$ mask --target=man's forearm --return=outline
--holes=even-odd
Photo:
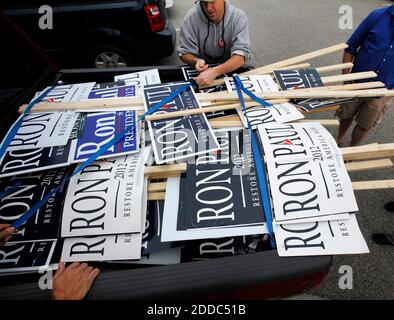
[[[198,57],[197,57],[190,53],[186,53],[181,56],[180,57],[183,62],[191,66],[193,66],[195,65],[197,60],[198,60]]]
[[[346,51],[344,51],[343,58],[343,63],[348,63],[353,62],[354,58],[354,56],[350,53]],[[351,68],[346,68],[348,69],[343,69],[342,73],[345,74],[349,74],[351,70]]]
[[[241,55],[234,54],[230,59],[229,59],[225,62],[213,68],[214,71],[216,76],[217,77],[221,75],[226,73],[230,73],[237,69],[241,67],[245,64],[245,58]]]

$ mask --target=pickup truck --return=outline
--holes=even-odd
[[[195,298],[230,299],[275,299],[300,293],[319,286],[329,271],[332,261],[332,256],[285,257],[279,257],[275,249],[268,249],[263,251],[199,261],[186,262],[173,265],[165,266],[133,267],[129,265],[111,264],[98,264],[102,272],[95,282],[86,299],[100,300],[143,299],[176,299]],[[41,89],[49,85],[53,85],[61,81],[65,84],[70,83],[79,83],[92,81],[99,82],[112,82],[115,75],[140,71],[153,67],[135,67],[133,68],[86,69],[67,69],[61,70],[54,75],[41,80],[41,84],[35,86]],[[0,300],[9,300],[27,299],[34,300],[49,299],[50,290],[39,290],[38,279],[43,275],[37,274],[30,275],[8,276],[0,278]],[[17,117],[17,109],[20,104],[30,101],[33,92],[28,90],[22,90],[18,97],[8,102],[8,115],[0,119],[3,130],[2,136]],[[164,66],[158,68],[162,82],[169,82],[182,80],[182,69],[178,66]]]

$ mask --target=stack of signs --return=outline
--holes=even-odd
[[[195,115],[150,121],[148,121],[148,125],[154,153],[156,164],[164,164],[191,157],[196,155],[218,150],[219,146],[215,136],[205,114]],[[143,94],[145,110],[149,110],[187,83],[182,82],[177,83],[145,86]],[[154,113],[152,115],[165,114],[171,112],[201,108],[192,88],[190,87]]]
[[[305,118],[292,103],[284,103],[282,104],[276,104],[270,107],[265,107],[258,104],[245,108],[246,112],[241,109],[237,109],[240,118],[245,127],[248,128],[248,119],[252,128],[255,129],[258,125],[262,125],[274,123],[285,123]],[[270,75],[258,75],[256,76],[240,77],[241,82],[246,89],[254,93],[269,92],[274,92],[278,91],[278,87]],[[226,78],[226,84],[228,92],[236,92],[235,84],[232,78]]]
[[[33,217],[20,227],[18,231],[6,245],[0,249],[0,274],[6,273],[25,272],[35,272],[41,268],[47,268],[51,262],[59,262],[53,255],[54,251],[60,232],[61,213],[66,191],[62,187],[58,192],[53,195],[36,213]],[[10,224],[14,222],[18,219],[52,190],[60,185],[73,171],[73,167],[66,167],[35,173],[27,174],[7,179],[0,179],[0,190],[6,190],[12,186],[17,180],[21,183],[19,187],[0,200],[0,224]]]
[[[126,86],[135,86],[136,90],[136,95],[140,96],[142,93],[143,86],[148,85],[159,84],[161,83],[160,76],[158,70],[159,69],[150,69],[152,70],[148,70],[140,72],[132,73],[116,76],[115,76],[114,80],[116,81],[120,81],[124,82]]]
[[[261,199],[261,194],[249,137],[247,130],[221,131],[215,132],[221,148],[220,152],[212,152],[203,154],[195,158],[194,164],[188,163],[187,172],[180,178],[172,178],[167,180],[167,186],[163,219],[162,241],[177,241],[216,238],[260,234],[267,233],[265,221],[264,209]]]
[[[274,73],[277,80],[282,90],[291,90],[309,88],[320,87],[324,86],[319,74],[316,69],[300,69],[298,70],[275,70]],[[300,107],[306,111],[310,112],[314,110],[325,108],[331,106],[355,100],[351,98],[349,99],[338,99],[330,100],[320,99],[316,99],[296,100],[295,103]]]
[[[271,191],[274,216],[275,232],[279,256],[296,256],[365,253],[368,249],[357,224],[354,213],[358,210],[350,179],[346,170],[341,153],[329,132],[318,123],[302,123],[298,124],[285,124],[272,126],[258,127],[261,140],[265,154]]]
[[[138,152],[139,148],[139,132],[136,120],[137,113],[134,109],[129,111],[122,111],[90,113],[83,117],[77,113],[67,112],[45,113],[34,113],[26,115],[20,115],[23,121],[10,145],[0,160],[0,177],[4,177],[31,172],[65,166],[87,160],[103,146],[126,128],[130,129],[127,135],[105,152],[100,158],[108,158]],[[12,127],[7,135],[12,131]]]
[[[61,232],[61,236],[65,238],[62,253],[62,261],[96,261],[140,259],[141,253],[142,234],[144,230],[145,221],[147,190],[144,181],[143,158],[142,153],[93,162],[70,180],[64,205]]]

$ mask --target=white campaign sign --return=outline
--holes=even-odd
[[[142,202],[143,185],[144,181],[143,164],[143,158],[139,152],[136,154],[94,162],[79,173],[70,180],[63,210],[62,229],[62,237],[75,237],[93,235],[101,235],[135,233],[141,232]]]
[[[318,123],[300,123],[298,124],[278,124],[265,127],[259,126],[259,132],[266,159],[269,180],[273,201],[273,209],[276,223],[287,223],[291,220],[318,217],[359,211],[357,205],[349,176],[344,165],[342,156],[333,138],[327,130]]]
[[[153,69],[149,70],[140,72],[125,74],[113,77],[115,81],[125,81],[126,86],[131,85],[136,85],[137,90],[136,94],[137,96],[141,94],[143,86],[148,85],[156,84],[160,84],[161,82],[160,76],[158,70],[159,69]]]
[[[56,146],[63,146],[67,144],[72,130],[79,114],[74,112],[56,112],[54,113],[33,113],[20,116],[16,122],[23,118],[23,121],[14,138],[7,149],[7,151],[18,150],[24,150]]]
[[[256,103],[256,106],[246,107],[246,112],[240,109],[236,109],[245,127],[248,128],[247,117],[253,129],[254,129],[259,125],[274,123],[285,123],[305,118],[302,114],[293,104],[289,103],[277,104],[270,107],[265,107]],[[258,93],[265,92],[275,92],[279,90],[277,85],[270,75],[255,75],[257,76],[240,77],[241,80],[245,88],[252,92]],[[234,82],[232,78],[226,78],[226,87],[229,92],[235,92],[236,90]]]
[[[289,103],[284,103],[282,104],[276,104],[269,107],[264,107],[260,105],[250,106],[252,107],[246,107],[246,113],[243,112],[243,110],[237,109],[237,111],[243,123],[246,128],[248,128],[247,117],[252,127],[252,129],[256,129],[258,125],[268,125],[273,123],[277,123],[277,124],[290,122],[298,120],[305,118],[300,111],[293,104]]]
[[[142,233],[136,233],[134,234],[124,234],[104,236],[85,237],[67,238],[64,241],[62,252],[61,261],[68,262],[95,261],[118,260],[140,259],[141,253]]]
[[[346,254],[360,254],[370,252],[358,226],[355,214],[350,214],[348,219],[344,220],[339,220],[315,222],[308,223],[275,225],[274,227],[277,246],[279,256],[298,256],[321,255]]]
[[[95,82],[91,82],[87,83],[74,84],[62,85],[57,85],[45,96],[44,101],[55,102],[53,103],[62,102],[76,102],[87,99],[89,95],[95,84]],[[42,92],[37,92],[33,100],[38,96]],[[48,86],[45,90],[49,89]]]
[[[275,82],[270,75],[253,75],[245,77],[240,77],[241,82],[246,89],[252,92],[272,92],[279,91],[278,85]],[[236,92],[235,84],[233,78],[225,78],[226,87],[229,93]]]

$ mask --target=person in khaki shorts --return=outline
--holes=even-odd
[[[345,51],[343,57],[343,63],[353,62],[353,67],[352,72],[375,71],[378,76],[373,81],[380,81],[384,83],[387,89],[393,89],[394,85],[394,5],[374,10],[364,19],[351,36],[347,43],[349,46]],[[340,124],[336,141],[338,145],[342,144],[344,136],[352,124],[354,119],[356,124],[353,130],[350,145],[355,146],[359,145],[371,129],[375,128],[383,119],[384,114],[390,106],[393,100],[389,97],[382,97],[380,98],[363,98],[356,101],[344,104],[337,110],[335,116],[340,118]],[[349,73],[351,69],[346,69],[343,73]],[[368,79],[360,81],[371,81],[371,79]]]

